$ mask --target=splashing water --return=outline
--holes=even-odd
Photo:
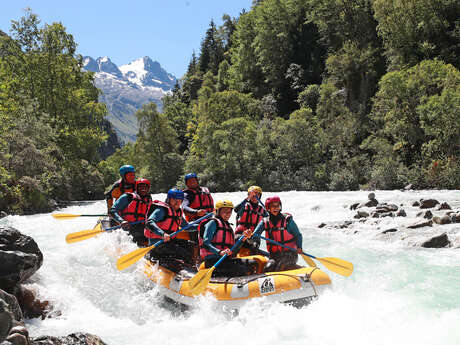
[[[185,311],[165,301],[156,288],[142,273],[142,261],[120,273],[115,266],[116,258],[137,248],[122,231],[116,231],[73,244],[66,244],[65,236],[69,233],[93,228],[96,218],[84,217],[63,221],[54,220],[48,213],[29,216],[9,216],[0,220],[0,224],[12,226],[35,239],[44,255],[44,265],[27,283],[38,291],[40,299],[49,300],[62,315],[51,318],[26,320],[32,337],[43,335],[61,336],[80,331],[96,334],[109,344],[131,345],[156,344],[300,344],[317,345],[443,344],[460,344],[460,245],[441,249],[425,249],[413,245],[429,235],[447,232],[453,244],[459,244],[460,224],[437,226],[410,231],[404,229],[386,236],[379,233],[384,229],[406,225],[415,220],[415,210],[410,210],[410,203],[421,198],[434,197],[441,201],[447,201],[457,210],[460,206],[458,191],[420,191],[414,192],[376,191],[378,201],[405,205],[408,218],[386,218],[375,224],[371,221],[356,223],[349,229],[317,228],[318,224],[351,220],[354,212],[345,207],[355,202],[367,200],[367,192],[284,192],[279,194],[283,202],[283,211],[290,212],[304,235],[304,251],[319,257],[336,257],[351,261],[356,267],[351,277],[345,278],[328,271],[334,286],[308,306],[300,309],[276,303],[269,304],[257,300],[248,302],[233,318],[221,311],[213,300],[203,297],[199,309]],[[106,203],[84,203],[66,208],[58,212],[81,214],[104,213]],[[238,202],[245,198],[245,193],[215,193],[214,200],[227,199]],[[162,194],[153,197],[164,199]]]

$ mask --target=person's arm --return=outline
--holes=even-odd
[[[244,207],[247,201],[245,198],[243,201],[238,204],[238,205],[234,207],[234,211],[236,212],[237,218],[238,219],[242,216],[244,209]]]
[[[131,203],[132,199],[132,195],[128,194],[123,194],[113,205],[110,209],[109,214],[112,215],[113,219],[119,223],[121,224],[124,220],[120,215],[119,213],[123,210]]]
[[[190,199],[195,195],[185,192],[185,196],[183,201],[182,204],[182,209],[187,212],[193,214],[198,212],[199,211],[190,207],[189,206],[193,200]]]
[[[303,237],[299,230],[297,225],[293,219],[291,218],[287,225],[287,230],[290,234],[294,236],[296,240],[297,247],[301,249],[303,244]]]
[[[217,225],[215,220],[211,220],[205,225],[205,229],[203,237],[203,245],[209,250],[217,255],[219,255],[220,251],[219,249],[214,246],[213,246],[211,242],[215,235],[217,229]]]
[[[162,237],[164,236],[165,232],[161,229],[158,227],[157,222],[159,222],[165,219],[166,214],[166,210],[162,207],[158,207],[149,217],[146,223],[146,227],[151,231]]]

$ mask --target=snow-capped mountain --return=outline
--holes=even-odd
[[[99,100],[106,104],[109,112],[108,118],[114,127],[122,143],[125,143],[134,141],[138,132],[138,125],[135,114],[145,103],[155,102],[161,110],[161,98],[171,90],[176,83],[176,78],[171,74],[166,72],[158,62],[152,60],[147,56],[118,67],[107,57],[100,57],[96,60],[88,56],[83,58],[84,70],[95,72],[95,84],[103,92]]]

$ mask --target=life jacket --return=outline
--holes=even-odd
[[[263,219],[266,236],[270,239],[285,245],[294,249],[297,249],[297,246],[295,237],[287,231],[287,222],[293,217],[288,213],[282,213],[280,218],[276,225],[270,221],[270,217],[266,217]],[[290,250],[275,244],[273,244],[267,241],[266,243],[268,251],[271,253],[277,252],[290,251]]]
[[[237,226],[235,232],[237,234],[242,233],[245,229],[249,229],[254,230],[258,224],[263,218],[264,212],[264,208],[259,204],[254,208],[253,204],[248,201],[245,203],[242,215],[237,219]]]
[[[205,187],[199,187],[198,190],[192,189],[188,189],[182,190],[189,195],[193,195],[191,203],[188,206],[193,209],[204,209],[208,213],[214,211],[214,202],[209,190]],[[190,213],[185,210],[186,221],[192,221],[199,218],[196,213]]]
[[[122,179],[120,179],[114,183],[111,188],[106,194],[107,203],[109,210],[113,205],[113,204],[119,197],[125,193],[134,193],[135,191],[135,184],[129,184],[125,183]]]
[[[144,199],[140,197],[137,193],[125,193],[132,196],[132,200],[128,206],[120,212],[120,216],[125,220],[129,222],[135,222],[139,220],[145,220],[146,213],[152,201],[150,195]]]
[[[205,247],[203,241],[205,226],[208,222],[212,220],[216,221],[217,225],[216,233],[211,241],[211,244],[220,250],[224,250],[231,247],[235,244],[235,240],[234,233],[231,226],[228,222],[224,221],[218,216],[214,216],[204,220],[199,224],[198,228],[200,249],[200,255],[202,259],[209,255],[216,255]]]
[[[154,200],[150,205],[146,214],[146,218],[147,220],[156,208],[161,207],[165,209],[167,213],[164,219],[160,222],[156,222],[157,226],[165,232],[165,233],[170,234],[178,230],[182,222],[183,213],[181,209],[174,211],[170,205],[162,201]],[[149,229],[146,226],[144,230],[144,235],[149,238],[156,239],[162,239],[162,237]],[[180,239],[190,239],[189,233],[185,232],[179,232],[175,238]]]

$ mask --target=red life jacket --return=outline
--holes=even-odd
[[[293,217],[287,213],[282,213],[279,221],[275,225],[270,221],[270,217],[265,217],[263,220],[264,224],[264,228],[266,232],[266,236],[270,239],[278,242],[294,249],[297,249],[297,246],[295,237],[287,231],[287,222]],[[271,243],[267,241],[266,243],[268,251],[271,253],[278,252],[286,251],[290,251],[290,250],[277,245]]]
[[[146,220],[150,216],[157,207],[161,207],[165,209],[167,213],[165,217],[162,221],[156,223],[158,227],[164,231],[165,233],[170,234],[178,230],[182,222],[183,213],[181,208],[176,213],[169,204],[158,200],[154,200],[150,205],[146,215]],[[162,237],[149,229],[146,226],[144,230],[144,235],[149,238],[156,239],[162,239]],[[180,238],[179,235],[184,233],[180,232],[175,238]],[[188,235],[187,233],[184,234]]]
[[[255,209],[251,202],[247,201],[245,204],[244,209],[242,215],[238,218],[237,223],[237,227],[235,231],[236,234],[242,233],[245,229],[249,229],[254,230],[258,223],[263,219],[264,209],[259,203]]]
[[[132,200],[128,206],[120,212],[120,216],[125,220],[129,222],[134,222],[140,220],[145,220],[147,211],[152,201],[150,195],[144,199],[140,197],[137,193],[125,193],[132,196]]]
[[[216,221],[217,225],[216,233],[211,241],[211,244],[220,250],[230,249],[235,243],[234,233],[229,223],[223,220],[219,217],[214,216],[204,220],[200,223],[198,228],[199,236],[200,251],[200,255],[202,259],[209,255],[216,255],[204,246],[203,241],[205,226],[208,222],[212,220]]]
[[[206,187],[199,187],[198,190],[188,189],[182,190],[189,195],[193,195],[191,203],[188,206],[193,209],[202,209],[206,210],[206,213],[213,212],[214,210],[214,202],[212,197],[209,191]],[[192,221],[199,218],[196,213],[190,213],[185,211],[186,221]]]

